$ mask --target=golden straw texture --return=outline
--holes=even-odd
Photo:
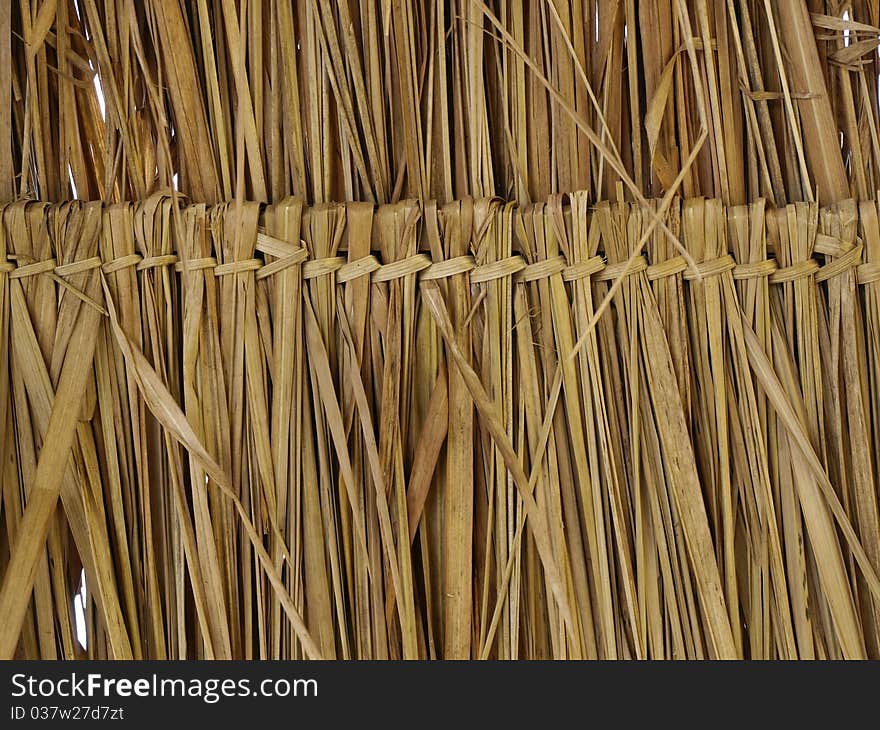
[[[0,621],[0,658],[715,659],[880,658],[880,130],[880,5],[874,1],[788,0],[363,0],[16,0],[0,9]]]

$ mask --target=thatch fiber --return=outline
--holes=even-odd
[[[880,140],[880,2],[817,0],[388,0],[15,0],[0,9],[0,354],[0,658],[880,658]]]

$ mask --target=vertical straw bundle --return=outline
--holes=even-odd
[[[0,10],[0,511],[0,658],[880,658],[880,263],[878,98],[880,9],[875,2],[709,0],[448,0],[293,2],[285,0],[17,0]]]

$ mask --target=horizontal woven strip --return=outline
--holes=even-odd
[[[647,278],[652,281],[671,276],[683,273],[687,270],[687,263],[683,256],[676,256],[666,261],[649,266],[646,271]]]
[[[330,258],[325,258],[308,261],[303,265],[302,271],[303,279],[308,280],[332,274],[340,269],[345,263],[345,259],[341,257],[334,257]]]
[[[524,282],[528,282],[552,276],[556,274],[562,273],[566,266],[565,260],[561,255],[553,258],[530,264],[516,275],[517,281]]]
[[[733,271],[733,277],[737,280],[744,280],[756,278],[763,278],[772,276],[779,268],[775,259],[766,259],[762,261],[743,264],[738,264]]]
[[[780,268],[770,276],[770,282],[774,284],[781,284],[795,281],[806,278],[815,274],[820,268],[819,263],[814,259],[808,259],[791,266]]]
[[[380,266],[373,275],[373,282],[384,282],[414,274],[426,269],[432,265],[430,257],[424,254],[418,254],[413,256],[394,262]]]
[[[18,279],[45,273],[53,272],[57,265],[54,259],[45,260],[17,267],[9,276],[13,279]]]
[[[816,280],[820,282],[825,281],[852,270],[860,264],[863,249],[862,245],[857,245],[852,249],[819,269],[816,275]]]
[[[261,268],[263,264],[262,260],[258,259],[246,259],[244,260],[222,264],[218,264],[214,269],[215,276],[221,276],[244,273],[251,271],[255,271]]]
[[[857,270],[859,284],[864,285],[880,281],[880,262],[869,262],[859,266]]]
[[[169,254],[167,255],[152,256],[144,258],[136,265],[136,269],[139,271],[166,266],[172,266],[177,263],[178,259],[177,255]]]
[[[694,268],[689,268],[684,274],[685,280],[693,280],[703,278],[710,278],[719,276],[734,269],[736,264],[733,258],[729,254],[697,264]]]
[[[256,278],[259,280],[275,274],[302,263],[307,259],[307,251],[303,248],[299,248],[292,253],[279,258],[272,262],[261,267],[256,274]]]
[[[575,281],[589,277],[602,271],[605,269],[605,263],[603,258],[599,256],[595,256],[585,261],[567,266],[563,271],[563,279],[566,281]]]
[[[520,254],[478,266],[470,254],[434,263],[428,254],[418,254],[385,265],[373,254],[348,262],[342,256],[307,260],[307,249],[264,236],[263,247],[284,254],[267,264],[257,257],[218,265],[214,257],[193,258],[183,263],[175,253],[146,257],[133,253],[105,262],[98,257],[58,265],[54,258],[33,262],[23,256],[10,255],[10,259],[28,261],[18,266],[11,261],[0,262],[0,271],[15,279],[51,273],[60,276],[70,276],[100,268],[106,275],[133,267],[140,271],[172,265],[176,272],[210,270],[218,277],[256,271],[256,278],[262,280],[291,267],[301,265],[303,279],[308,280],[334,274],[339,284],[369,275],[375,284],[415,274],[424,280],[434,280],[469,273],[471,284],[484,283],[506,277],[516,277],[517,281],[528,282],[561,274],[565,281],[572,282],[591,277],[596,281],[613,281],[625,271],[629,275],[644,272],[650,281],[680,274],[687,280],[716,276],[731,271],[735,280],[767,278],[774,284],[793,282],[814,275],[819,283],[855,268],[860,285],[880,281],[880,262],[860,263],[864,246],[860,243],[823,266],[812,258],[781,269],[774,258],[738,265],[730,254],[697,264],[692,270],[681,255],[650,266],[643,255],[629,263],[605,264],[601,256],[594,256],[586,261],[568,265],[562,255],[528,265]]]
[[[174,265],[175,271],[181,272],[184,271],[190,272],[216,268],[217,264],[216,259],[209,257],[204,258],[190,259],[185,262],[180,261]]]
[[[467,255],[456,257],[433,264],[421,273],[421,280],[432,280],[444,278],[469,272],[475,268],[474,257]]]
[[[373,255],[369,255],[345,264],[337,271],[337,282],[342,283],[354,280],[364,276],[368,276],[380,268],[381,264],[377,258]]]
[[[507,277],[511,277],[526,268],[527,264],[525,260],[519,255],[515,255],[497,261],[485,264],[474,269],[470,275],[470,280],[472,284],[479,283],[483,283]]]
[[[606,265],[604,270],[596,274],[595,281],[613,281],[625,274],[629,276],[646,271],[648,267],[647,259],[643,256],[638,256],[630,262],[623,262]]]
[[[103,263],[99,257],[93,257],[84,260],[58,266],[55,267],[54,274],[61,276],[70,276],[101,268]]]
[[[129,254],[103,264],[102,269],[105,274],[113,273],[123,269],[136,266],[142,261],[142,257],[138,254]]]

